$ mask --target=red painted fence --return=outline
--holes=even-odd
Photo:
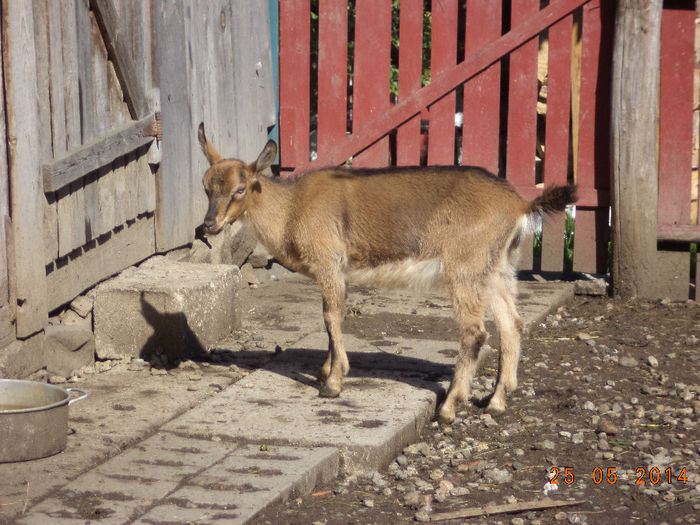
[[[362,0],[282,0],[280,4],[280,146],[282,175],[352,161],[353,166],[415,165],[421,163],[479,165],[504,176],[527,198],[535,197],[543,185],[575,181],[579,188],[575,227],[574,270],[597,273],[606,272],[609,231],[610,182],[609,151],[611,65],[615,2],[604,0],[552,0],[541,10],[539,0],[513,0],[503,4],[494,0],[403,0],[399,2]],[[687,2],[691,8],[665,10],[663,25],[659,227],[688,228],[690,212],[693,92],[694,2]],[[562,271],[563,256],[564,217],[549,220],[543,229],[541,258],[534,259],[531,249],[522,256],[524,269]],[[425,71],[423,47],[430,44],[430,82],[424,86],[421,77]],[[392,47],[392,19],[398,22],[398,46]],[[398,88],[391,90],[391,67],[398,71]],[[463,125],[455,125],[455,115],[461,115]],[[430,19],[430,31],[424,31],[425,20]],[[318,4],[317,18],[309,15]]]

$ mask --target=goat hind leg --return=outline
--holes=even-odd
[[[459,296],[459,292],[455,292],[455,310],[461,333],[461,346],[455,365],[454,375],[446,397],[439,410],[439,419],[445,423],[450,423],[455,419],[456,407],[459,402],[467,401],[469,395],[472,379],[479,365],[481,348],[486,340],[487,336],[483,322],[483,311],[480,306]]]
[[[487,407],[487,411],[494,414],[501,414],[505,411],[507,391],[514,391],[517,387],[517,369],[520,356],[521,342],[522,322],[515,306],[514,297],[515,284],[514,280],[503,279],[496,285],[491,304],[492,313],[500,335],[499,368],[498,377],[495,389]]]

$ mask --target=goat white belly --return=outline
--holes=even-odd
[[[388,263],[370,268],[356,268],[348,267],[344,273],[349,283],[390,288],[409,288],[423,290],[444,285],[442,263],[439,258],[424,260],[409,259]]]

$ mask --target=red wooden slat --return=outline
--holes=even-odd
[[[353,84],[353,133],[362,128],[363,125],[390,108],[390,65],[391,19],[392,9],[391,2],[376,2],[372,0],[356,0],[354,73]],[[386,137],[353,158],[353,167],[380,167],[389,165],[389,141]]]
[[[508,106],[508,129],[506,159],[506,178],[514,184],[523,186],[534,185],[537,120],[536,112],[538,87],[537,82],[537,68],[538,42],[533,38],[511,53],[510,58],[510,67]],[[538,13],[538,4],[529,0],[515,0],[511,7],[511,26],[515,27]]]
[[[458,0],[441,0],[432,4],[431,48],[431,79],[437,78],[440,74],[456,64],[458,23]],[[429,107],[430,117],[428,151],[428,164],[435,165],[449,165],[454,164],[455,127],[454,123],[456,95],[453,91]]]
[[[347,0],[325,0],[319,3],[319,53],[318,76],[318,108],[317,147],[319,152],[325,152],[337,140],[344,137],[346,132],[347,110],[347,43],[348,25]]]
[[[398,78],[399,102],[408,97],[421,88],[422,60],[423,0],[402,0],[400,7],[399,48],[399,74]],[[418,165],[420,161],[421,138],[420,133],[420,115],[412,118],[398,128],[397,133],[397,165]]]
[[[509,79],[506,163],[506,178],[513,184],[526,186],[535,184],[535,160],[537,125],[537,96],[538,92],[537,75],[538,40],[533,38],[511,53],[509,64]],[[511,6],[511,26],[515,27],[538,13],[538,3],[527,0],[514,0]],[[532,269],[532,243],[526,242],[522,244],[519,269],[526,270]]]
[[[309,161],[310,76],[310,0],[285,0],[279,4],[280,19],[284,21],[280,26],[280,86],[279,90],[280,102],[280,157],[282,169],[292,169]]]
[[[582,34],[578,153],[578,163],[576,175],[576,184],[585,191],[591,188],[605,190],[609,189],[610,157],[609,143],[610,115],[610,83],[614,10],[614,2],[592,1],[583,6]],[[583,272],[604,273],[606,268],[608,231],[607,227],[609,212],[607,208],[591,209],[585,208],[578,204],[576,214],[576,228],[574,246],[574,270]]]
[[[327,153],[315,162],[318,166],[344,163],[346,159],[382,138],[390,131],[416,115],[427,105],[431,104],[459,84],[466,81],[494,63],[502,56],[510,52],[589,0],[559,0],[553,1],[536,15],[493,42],[485,46],[481,52],[470,57],[444,73],[432,83],[418,91],[414,96],[405,99],[396,106],[386,111],[375,114],[373,119],[354,131],[352,135],[341,140]],[[310,162],[296,167],[296,172],[302,172],[312,167]]]
[[[544,185],[559,184],[566,184],[569,152],[570,105],[571,89],[571,54],[572,16],[568,16],[549,28],[548,33],[549,54],[548,59],[546,114],[544,172]],[[542,271],[561,271],[564,251],[564,236],[565,218],[563,214],[548,219],[543,225],[541,267]]]
[[[693,89],[695,12],[691,9],[664,9],[662,17],[661,36],[659,148],[659,175],[658,220],[659,224],[689,224],[690,218],[692,158],[693,136]]]
[[[500,63],[496,62],[464,85],[463,131],[462,144],[462,165],[482,166],[494,173],[498,172],[499,162],[500,107],[500,80],[501,70]],[[465,57],[469,58],[479,52],[485,46],[501,36],[501,4],[490,0],[468,0],[466,7],[466,28]]]

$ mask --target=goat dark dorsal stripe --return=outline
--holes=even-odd
[[[241,219],[251,226],[271,254],[288,268],[317,280],[323,299],[323,315],[329,338],[329,354],[320,371],[320,395],[334,397],[341,393],[343,376],[350,370],[341,331],[347,280],[386,286],[429,287],[443,282],[451,296],[461,336],[461,346],[448,394],[438,413],[443,421],[453,421],[457,403],[468,399],[470,382],[478,366],[480,350],[487,337],[484,327],[484,312],[490,308],[500,334],[501,346],[498,379],[488,409],[496,414],[505,410],[506,392],[516,388],[522,323],[515,307],[516,287],[515,271],[520,241],[543,215],[560,212],[575,201],[574,186],[548,187],[532,203],[523,199],[510,184],[478,167],[439,167],[393,168],[355,171],[333,167],[312,172],[291,183],[273,181],[261,173],[274,162],[278,146],[269,140],[256,160],[249,164],[235,159],[223,159],[208,140],[201,124],[198,139],[210,165],[202,180],[210,202],[204,225],[210,233],[218,233],[224,225]]]

